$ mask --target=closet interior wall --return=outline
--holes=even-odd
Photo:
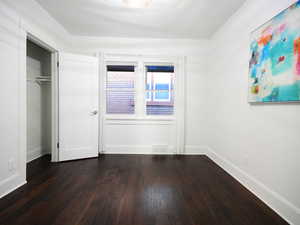
[[[26,61],[27,69],[27,162],[31,161],[43,155],[51,153],[51,87],[51,53],[35,44],[29,40],[27,40],[27,63]]]

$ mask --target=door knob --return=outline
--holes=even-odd
[[[97,115],[99,113],[97,112],[99,111],[95,110],[91,112],[91,115]]]

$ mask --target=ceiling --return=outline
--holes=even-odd
[[[35,0],[45,9],[72,34],[80,36],[107,37],[162,38],[189,38],[193,39],[208,38],[222,25],[223,25],[230,16],[246,1],[244,0],[219,0],[215,1],[209,0],[152,0],[152,4],[147,8],[142,9],[128,8],[122,3],[122,0]]]

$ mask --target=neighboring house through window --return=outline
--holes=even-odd
[[[147,115],[172,115],[174,110],[174,66],[146,66],[146,109]]]
[[[134,114],[135,112],[135,66],[111,65],[107,65],[106,92],[106,108],[107,114]]]
[[[136,72],[136,66],[132,65],[106,65],[107,72],[106,77],[106,114],[113,114],[132,115],[136,114],[136,106],[140,105],[144,105],[144,110],[143,115],[157,115],[168,116],[174,114],[174,81],[175,77],[174,66],[166,65],[145,65],[144,68],[145,74]],[[145,76],[144,87],[138,81]],[[137,98],[137,96],[145,96],[145,99]]]

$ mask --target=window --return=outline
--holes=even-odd
[[[175,94],[174,85],[175,79],[174,66],[167,65],[144,64],[144,70],[141,68],[133,65],[142,65],[142,62],[137,61],[130,65],[122,63],[113,65],[109,64],[106,67],[107,71],[106,78],[106,114],[111,115],[136,115],[137,117],[152,116],[169,116],[174,114],[174,92]],[[136,68],[140,68],[137,71]]]
[[[146,92],[146,111],[147,115],[172,115],[174,112],[174,66],[146,66],[146,88],[145,86]]]
[[[107,65],[106,92],[106,114],[135,114],[135,67],[130,65],[129,66],[119,65]]]

